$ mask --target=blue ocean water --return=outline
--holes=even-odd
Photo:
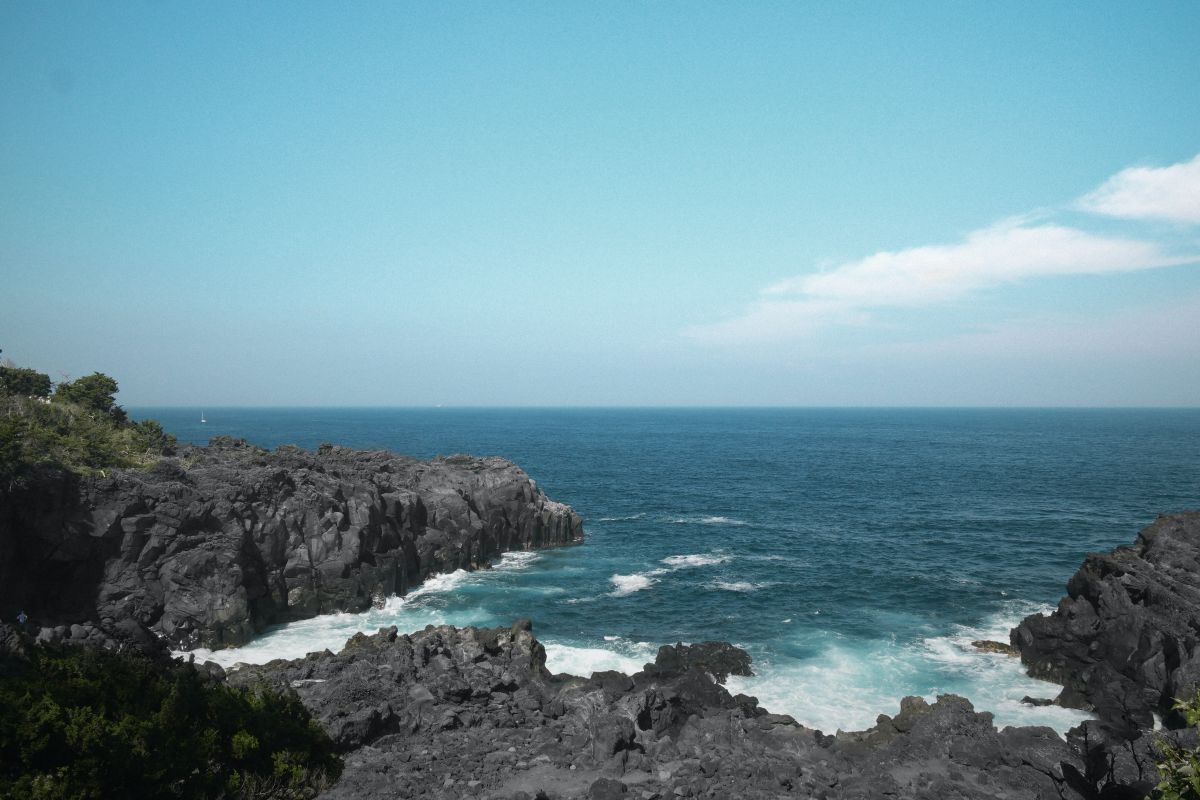
[[[363,614],[333,614],[276,629],[247,647],[210,655],[226,665],[339,647],[351,633],[393,623],[411,631],[433,623],[493,625],[530,617],[556,671],[637,670],[663,643],[724,638],[749,649],[758,676],[734,681],[732,688],[756,695],[766,707],[827,731],[869,727],[878,713],[895,713],[904,694],[964,693],[1003,724],[1050,724],[1062,731],[1083,717],[1078,712],[1022,705],[1023,695],[1052,696],[1058,688],[1026,678],[1014,660],[973,650],[972,638],[1001,639],[1020,618],[1055,603],[1086,552],[1128,543],[1158,512],[1200,507],[1200,410],[422,409],[204,409],[208,423],[200,424],[200,409],[143,408],[133,416],[158,418],[179,439],[202,443],[224,433],[270,448],[287,442],[311,449],[324,441],[426,457],[460,452],[503,456],[517,462],[555,499],[571,504],[585,518],[586,544],[566,549],[508,556],[494,570],[439,576],[408,596]]]

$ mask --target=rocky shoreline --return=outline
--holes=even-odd
[[[393,628],[351,638],[341,653],[311,653],[307,658],[239,668],[227,676],[231,683],[248,686],[263,681],[295,690],[346,754],[346,768],[340,781],[323,798],[483,798],[517,800],[536,798],[780,798],[1142,798],[1152,785],[1151,737],[1113,746],[1088,722],[1064,741],[1052,729],[1033,727],[996,729],[988,712],[976,712],[968,700],[947,694],[931,704],[916,696],[903,699],[896,716],[882,716],[869,731],[826,735],[759,707],[755,698],[730,694],[717,678],[749,672],[749,657],[724,642],[662,647],[655,661],[633,676],[606,671],[585,677],[549,674],[544,651],[526,620],[510,627],[490,629],[432,627],[405,636]]]
[[[637,674],[551,675],[529,621],[494,629],[434,627],[405,635],[393,628],[351,638],[343,650],[226,671],[213,663],[201,665],[214,678],[245,687],[264,682],[296,692],[345,754],[346,772],[324,797],[535,798],[813,797],[818,798],[1064,798],[1098,800],[1145,797],[1157,780],[1152,756],[1161,736],[1191,747],[1195,737],[1171,711],[1171,700],[1200,684],[1200,511],[1159,517],[1130,547],[1088,556],[1053,615],[1028,617],[1011,634],[1011,644],[977,642],[991,651],[1018,653],[1031,674],[1063,685],[1054,703],[1093,711],[1098,716],[1062,737],[1048,727],[997,728],[962,697],[905,698],[870,730],[829,735],[759,707],[756,699],[726,691],[724,678],[753,670],[747,653],[720,641],[667,647]],[[550,500],[524,472],[504,459],[455,456],[427,461],[325,446],[314,453],[286,447],[270,453],[237,440],[217,439],[207,447],[186,447],[148,473],[122,471],[90,480],[59,472],[42,474],[0,501],[0,602],[22,605],[39,626],[38,641],[131,647],[162,655],[166,649],[242,645],[268,625],[335,611],[365,609],[441,571],[484,568],[502,552],[572,544],[583,538],[582,520],[570,508]],[[1157,718],[1168,730],[1151,732]]]

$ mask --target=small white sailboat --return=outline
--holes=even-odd
[[[202,410],[200,417],[200,423],[202,424],[206,423],[206,420],[204,412]]]

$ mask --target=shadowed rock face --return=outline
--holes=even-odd
[[[0,499],[0,603],[7,614],[23,607],[43,629],[43,639],[126,639],[147,628],[176,648],[217,647],[246,643],[267,625],[338,611],[360,611],[415,586],[432,573],[483,567],[504,551],[565,545],[583,540],[582,521],[568,506],[550,500],[520,468],[504,459],[457,456],[421,461],[386,453],[324,447],[316,454],[285,446],[271,453],[225,437],[203,448],[186,448],[148,473],[116,471],[108,478],[84,479],[59,473],[45,474],[14,496]]]
[[[1158,713],[1168,726],[1183,724],[1171,711],[1172,700],[1200,684],[1200,512],[1163,515],[1140,533],[1133,545],[1102,554],[1091,554],[1067,584],[1068,593],[1050,616],[1032,615],[1013,630],[1011,638],[1032,675],[1065,685],[1058,702],[1070,706],[1093,709],[1113,733],[1127,737],[1152,725],[1152,714]]]
[[[340,654],[314,653],[303,659],[242,667],[227,676],[234,685],[250,685],[263,680],[295,690],[346,753],[346,772],[326,798],[536,798],[665,798],[688,797],[729,798],[989,798],[1077,800],[1144,796],[1154,778],[1144,741],[1116,753],[1082,726],[1069,743],[1047,728],[995,728],[990,714],[976,713],[967,699],[947,695],[930,704],[919,698],[905,698],[896,717],[881,716],[872,730],[828,736],[758,707],[755,698],[731,695],[703,665],[714,662],[714,645],[663,647],[654,664],[631,676],[606,671],[587,678],[550,674],[545,667],[545,652],[526,621],[509,628],[488,629],[433,627],[405,636],[392,628],[351,638]],[[749,666],[745,652],[723,644],[722,663]]]

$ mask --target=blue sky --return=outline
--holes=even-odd
[[[1200,389],[1200,8],[1197,4],[865,3],[226,4],[0,3],[0,343],[4,356],[61,377],[100,370],[119,378],[125,405],[1197,405]]]

